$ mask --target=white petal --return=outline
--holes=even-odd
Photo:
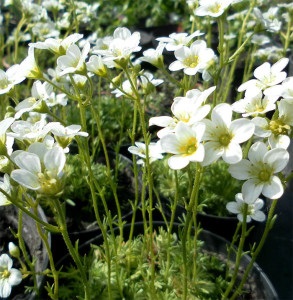
[[[184,67],[182,63],[183,62],[181,62],[177,60],[177,61],[172,62],[169,66],[169,70],[172,71],[177,71],[183,69]]]
[[[251,214],[251,218],[256,221],[261,222],[262,222],[266,219],[266,215],[261,211],[256,211],[252,216]]]
[[[224,103],[217,105],[212,111],[212,116],[211,116],[213,123],[219,126],[223,126],[224,125],[229,128],[230,124],[231,124],[232,114],[232,108],[229,104],[225,103]]]
[[[1,298],[5,298],[9,297],[9,296],[11,293],[11,287],[7,280],[3,279],[0,279],[0,296]]]
[[[228,170],[232,176],[233,177],[239,180],[244,180],[248,179],[252,177],[251,172],[253,166],[250,161],[244,159],[238,163],[230,165]]]
[[[281,180],[276,176],[273,176],[270,183],[264,185],[263,190],[262,192],[264,196],[269,198],[272,199],[276,199],[280,198],[283,194],[284,190]]]
[[[237,214],[239,213],[239,205],[238,203],[233,201],[234,202],[231,202],[227,203],[226,207],[228,211],[232,213]]]
[[[276,148],[271,150],[266,153],[263,159],[264,163],[268,163],[273,169],[274,173],[276,173],[282,171],[286,166],[289,160],[289,155],[288,151],[282,148]]]
[[[180,148],[180,144],[177,139],[175,135],[176,134],[167,134],[169,135],[164,135],[161,139],[161,146],[164,152],[176,154],[178,154],[180,153],[179,148]]]
[[[18,170],[13,170],[11,174],[11,178],[20,184],[28,188],[33,190],[37,190],[41,187],[37,176],[34,174],[33,174],[26,170],[22,169],[16,169]]]
[[[233,140],[238,143],[243,143],[243,142],[248,140],[253,135],[255,127],[254,123],[253,123],[249,120],[245,119],[241,118],[243,119],[238,119],[231,122],[230,129],[232,132],[233,136]]]
[[[22,150],[14,159],[14,161],[19,168],[24,169],[32,173],[40,173],[41,171],[41,165],[39,157],[36,154],[23,151]]]
[[[250,161],[254,164],[259,164],[257,163],[262,162],[265,155],[268,152],[267,147],[263,142],[255,142],[251,147],[248,153],[248,157]]]
[[[22,280],[22,273],[18,270],[14,268],[11,268],[10,271],[10,275],[8,279],[9,284],[13,286],[14,285],[18,285]]]
[[[51,171],[54,175],[58,175],[63,169],[65,164],[66,158],[62,148],[58,147],[54,147],[47,152],[44,157],[44,163],[47,170]]]
[[[220,157],[221,157],[224,152],[224,150],[218,142],[208,141],[210,142],[205,143],[204,148],[205,146],[205,154],[204,159],[202,163],[203,166],[205,166],[209,165],[214,162]]]
[[[170,168],[176,170],[181,169],[185,167],[189,164],[189,159],[187,157],[179,155],[174,155],[168,159],[168,164]]]
[[[254,203],[261,193],[263,189],[263,184],[256,184],[255,180],[253,179],[249,179],[243,184],[242,189],[242,193],[245,203],[249,204]]]
[[[240,162],[242,158],[242,149],[239,144],[235,143],[232,141],[224,150],[224,152],[222,156],[223,160],[229,164],[234,164]]]

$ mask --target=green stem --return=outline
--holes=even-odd
[[[188,291],[187,280],[189,266],[187,262],[187,251],[186,246],[188,234],[190,232],[190,228],[192,223],[193,217],[195,218],[194,229],[195,227],[195,234],[197,234],[197,229],[196,214],[194,217],[194,212],[197,213],[198,201],[198,192],[202,173],[202,169],[201,165],[197,162],[196,171],[193,187],[191,195],[190,200],[187,207],[187,211],[182,238],[182,242],[183,270],[183,300],[186,300],[188,295]],[[195,248],[195,252],[196,254],[196,250]],[[196,256],[195,259],[196,261]]]
[[[247,280],[247,279],[255,261],[258,256],[264,245],[268,235],[274,224],[276,216],[274,214],[275,210],[278,200],[273,200],[273,201],[269,210],[268,216],[264,231],[259,243],[256,249],[251,255],[251,259],[242,277],[242,279],[236,290],[232,296],[231,296],[230,300],[234,300],[241,293],[243,286]]]
[[[245,204],[244,207],[243,215],[242,228],[239,245],[238,245],[237,249],[236,258],[235,262],[234,269],[231,280],[224,294],[222,300],[229,299],[228,297],[234,286],[238,275],[238,271],[241,263],[241,259],[243,255],[243,250],[246,237],[247,229],[247,225],[246,221],[248,210],[248,204]]]
[[[57,215],[57,221],[64,241],[70,254],[76,265],[78,269],[81,276],[81,280],[83,284],[84,288],[85,296],[85,300],[90,300],[90,291],[89,284],[87,278],[86,269],[83,265],[80,258],[79,254],[75,247],[73,246],[68,234],[68,233],[65,216],[63,210],[59,201],[59,199],[52,199],[54,207],[55,207]]]

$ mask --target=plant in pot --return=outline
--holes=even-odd
[[[47,297],[55,299],[67,297],[60,287],[64,285],[70,286],[70,277],[79,277],[80,296],[89,299],[100,296],[108,299],[121,299],[129,297],[179,299],[207,298],[238,299],[248,293],[246,283],[250,281],[255,262],[276,219],[275,208],[291,176],[285,176],[282,172],[289,160],[288,148],[292,135],[292,88],[285,69],[288,63],[286,52],[290,42],[290,18],[286,18],[288,29],[282,37],[284,47],[282,56],[275,61],[260,61],[255,66],[246,58],[241,86],[233,87],[235,71],[245,47],[254,53],[256,47],[251,38],[272,29],[270,19],[264,14],[262,22],[256,18],[254,12],[257,2],[212,2],[208,5],[201,0],[188,16],[190,32],[169,37],[155,49],[148,49],[133,60],[140,50],[140,34],[123,27],[116,28],[112,35],[89,42],[82,34],[77,33],[79,18],[75,13],[74,2],[70,3],[73,20],[66,29],[66,35],[60,28],[58,38],[53,37],[29,43],[27,57],[2,73],[0,89],[6,111],[1,122],[0,133],[2,162],[1,169],[9,179],[9,192],[2,187],[0,191],[10,203],[34,220],[41,229],[39,234],[48,251],[49,267],[45,273]],[[241,183],[234,200],[226,204],[226,208],[237,216],[238,222],[231,244],[227,245],[226,257],[211,254],[199,223],[198,212],[210,204],[201,199],[207,196],[210,182],[203,179],[208,174],[213,177],[213,168],[223,164],[231,176]],[[87,204],[86,211],[92,212],[101,235],[92,251],[79,247],[79,241],[73,241],[69,236],[68,199],[78,203],[84,194]],[[119,167],[112,163],[110,145],[113,150],[116,163],[122,143],[128,140],[131,144],[134,198],[127,196],[130,203],[131,219],[124,219],[121,210],[124,205],[119,187]],[[157,159],[165,159],[175,178],[174,197],[170,198],[170,215],[166,214],[156,201],[159,182],[154,177]],[[48,242],[48,232],[60,235],[73,262],[74,269],[59,268],[56,264],[57,254],[52,251]],[[172,95],[170,115],[149,116],[156,93],[168,90],[168,104]],[[227,37],[232,21],[226,17],[230,10],[236,10],[243,18],[236,37],[236,50]],[[244,249],[247,236],[253,231],[247,226],[251,219],[264,223],[264,229],[259,239],[248,250]],[[51,214],[50,222],[42,222],[36,212],[38,206],[49,207]],[[215,52],[211,47],[211,31],[216,24],[219,44]],[[179,225],[175,225],[178,205],[183,200],[185,210]],[[112,94],[119,109],[101,110],[106,102],[114,99],[108,96]],[[140,62],[148,63],[160,70],[151,74],[142,68]],[[170,66],[164,63],[164,48],[175,57]],[[102,152],[103,159],[102,173],[96,169],[97,157]],[[263,197],[269,198],[267,215],[262,211]],[[235,88],[239,92],[231,104],[228,97]],[[106,199],[110,187],[115,205]],[[292,6],[283,5],[282,10],[292,14]],[[162,128],[157,134],[148,125],[155,125]],[[119,123],[125,116],[130,117],[131,123]],[[245,252],[252,258],[242,265]],[[63,11],[58,7],[56,17],[62,19]],[[195,30],[206,32],[206,40],[202,35],[194,34]],[[184,189],[188,191],[184,198],[179,195]],[[158,216],[162,222],[159,227],[155,220]],[[118,133],[114,132],[116,127],[115,121],[119,122]],[[205,22],[201,22],[203,16],[208,16]],[[20,95],[29,95],[24,100]],[[95,270],[88,265],[98,266]],[[16,29],[21,30],[21,23]]]

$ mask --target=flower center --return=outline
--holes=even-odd
[[[2,78],[2,80],[0,80],[0,89],[4,89],[8,87],[9,82],[8,82],[7,78]]]
[[[191,68],[195,68],[199,63],[199,57],[196,55],[192,55],[190,56],[185,58],[183,62],[184,64],[185,65]]]
[[[182,153],[186,155],[190,155],[194,153],[195,151],[196,153],[197,147],[197,139],[195,137],[191,137],[186,144],[186,145],[181,146],[180,151]]]
[[[1,278],[4,279],[9,278],[10,274],[11,273],[7,270],[4,270],[1,274]]]
[[[51,177],[49,173],[47,172],[43,173],[38,173],[38,176],[39,182],[41,186],[41,192],[45,194],[51,195],[58,194],[56,193],[60,192],[60,185],[56,178]]]
[[[220,11],[221,8],[221,5],[217,3],[218,4],[214,4],[216,5],[212,6],[210,10],[212,11],[210,12],[217,13]]]
[[[227,134],[222,134],[219,139],[220,144],[223,146],[227,146],[229,145],[231,141],[231,137],[230,134],[226,133]]]
[[[259,180],[262,182],[268,182],[270,180],[271,176],[271,172],[270,172],[267,170],[264,169],[260,171],[258,175]]]
[[[279,120],[274,120],[270,121],[269,125],[269,129],[273,132],[274,135],[287,135],[289,134],[290,126],[284,123],[282,120],[278,119]]]

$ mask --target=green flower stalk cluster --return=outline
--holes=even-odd
[[[284,171],[289,161],[288,148],[292,140],[293,112],[293,77],[288,72],[290,49],[292,42],[293,4],[281,3],[268,9],[263,1],[232,0],[188,1],[178,7],[178,14],[182,13],[181,31],[156,38],[155,48],[143,49],[140,31],[130,29],[125,26],[116,26],[110,33],[99,26],[100,15],[108,9],[103,0],[91,5],[80,1],[25,1],[6,1],[0,8],[6,11],[5,19],[0,19],[0,30],[4,30],[6,40],[0,40],[0,48],[6,59],[0,72],[0,169],[2,177],[0,184],[0,205],[15,205],[21,212],[29,215],[35,221],[48,252],[50,266],[44,273],[48,281],[46,288],[50,299],[58,299],[60,291],[60,274],[46,233],[53,232],[61,235],[72,258],[82,287],[81,298],[93,299],[95,282],[99,282],[99,290],[105,299],[122,299],[131,295],[146,299],[234,299],[242,293],[250,271],[275,221],[274,210],[292,176]],[[239,223],[230,251],[237,245],[234,267],[224,266],[226,276],[218,278],[214,285],[199,264],[209,259],[202,252],[200,237],[201,228],[196,215],[208,201],[200,202],[208,187],[204,174],[221,164],[225,165],[226,173],[239,183],[236,191],[223,207],[230,213],[237,216]],[[103,246],[94,251],[95,264],[99,272],[91,270],[70,238],[67,214],[71,205],[76,205],[85,203],[101,233]],[[242,280],[237,279],[246,238],[251,231],[246,224],[252,220],[265,223],[262,238],[248,251],[252,258],[245,271]],[[20,283],[21,273],[13,269],[11,260],[5,253],[0,256],[0,296],[9,296],[12,286]],[[131,173],[133,177],[130,185],[133,192],[127,199],[128,206],[122,203],[120,153],[124,148],[132,158]],[[160,194],[164,189],[158,179],[165,168],[156,168],[157,161],[162,161],[172,182],[169,200],[171,214],[167,215],[160,204]],[[180,203],[184,208],[178,236],[173,235],[176,209]],[[14,12],[22,12],[11,36],[4,29]],[[52,217],[48,223],[40,220],[37,213],[37,206],[43,206]],[[166,229],[157,234],[155,224],[158,211]],[[135,237],[135,221],[142,221],[142,236]],[[131,220],[124,220],[122,207],[130,207]],[[103,156],[103,168],[98,172],[97,158]],[[22,276],[30,276],[32,272],[23,267]],[[267,201],[268,214],[261,210]],[[275,39],[280,48],[272,50]],[[25,247],[21,247],[22,255],[27,256]],[[217,268],[223,269],[222,263],[216,261]],[[130,229],[127,236],[124,230],[127,225]],[[219,174],[214,179],[227,178]],[[124,7],[132,7],[129,0]],[[170,63],[165,57],[173,57]]]

